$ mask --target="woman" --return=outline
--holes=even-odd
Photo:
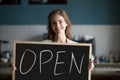
[[[48,39],[49,43],[51,40],[51,42],[66,43],[78,43],[76,42],[71,40],[70,32],[71,28],[71,23],[69,18],[67,14],[64,10],[60,9],[56,9],[52,11],[51,12],[48,17],[48,23],[47,27],[48,31],[48,37],[49,41]],[[91,59],[89,60],[88,69],[91,70],[94,68],[93,60]]]
[[[69,18],[64,10],[60,9],[56,9],[54,10],[49,14],[48,19],[48,23],[47,27],[48,31],[48,39],[50,40],[46,40],[44,41],[51,42],[66,43],[78,43],[71,40],[70,32],[71,28],[71,23],[69,19]],[[93,60],[91,59],[89,60],[88,69],[91,70],[94,68]],[[17,68],[13,65],[12,68],[15,69]]]

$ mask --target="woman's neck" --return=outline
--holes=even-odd
[[[53,41],[53,42],[66,43],[67,43],[67,37],[64,35],[56,35]]]

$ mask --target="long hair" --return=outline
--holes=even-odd
[[[57,14],[58,15],[62,16],[67,24],[69,26],[66,27],[65,34],[68,39],[71,39],[70,33],[71,27],[71,23],[69,18],[67,14],[64,10],[60,9],[56,9],[52,11],[51,11],[48,16],[48,25],[47,23],[48,36],[47,35],[48,39],[49,39],[53,40],[55,36],[55,34],[53,30],[52,29],[51,24],[51,20],[53,17],[53,16]]]

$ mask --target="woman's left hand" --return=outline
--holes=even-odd
[[[88,70],[93,70],[94,66],[94,63],[92,59],[90,59],[89,62],[88,66]]]

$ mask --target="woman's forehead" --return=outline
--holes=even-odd
[[[51,21],[62,20],[64,20],[64,17],[58,14],[54,15],[53,15],[51,19]]]

